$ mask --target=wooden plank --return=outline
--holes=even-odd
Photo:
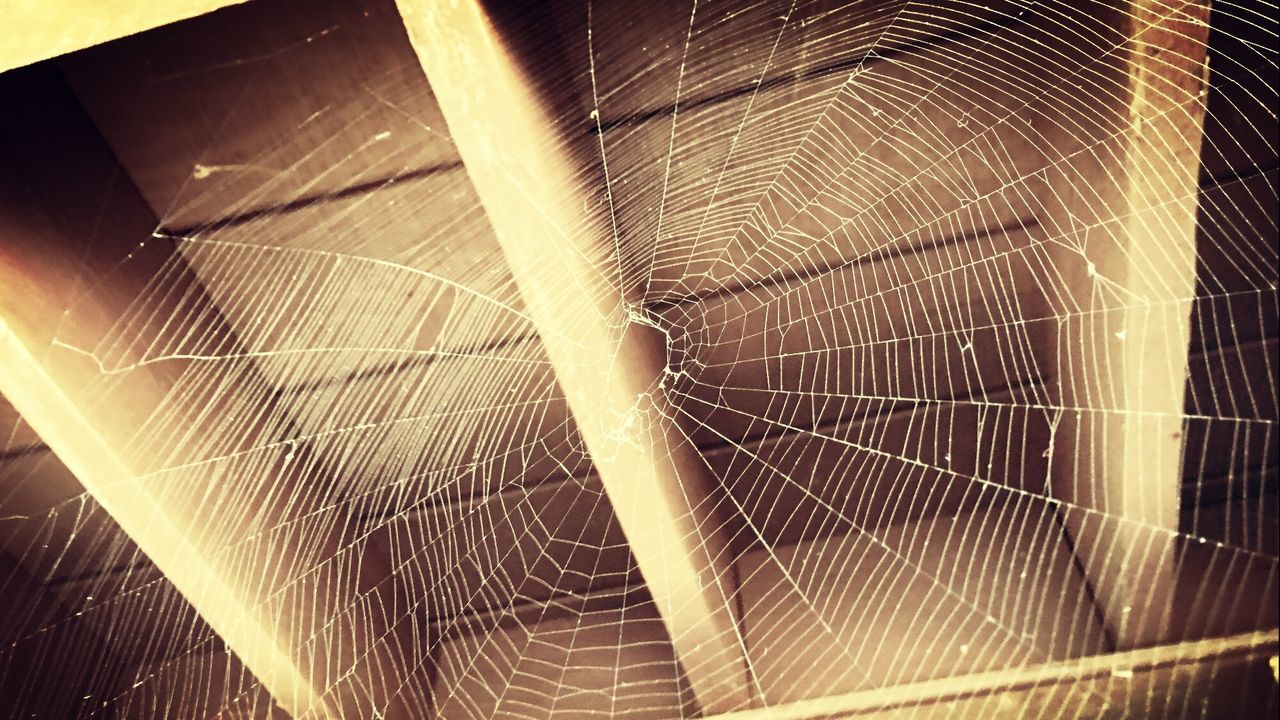
[[[666,635],[663,621],[652,601],[625,605],[621,608],[587,609],[566,617],[548,616],[545,610],[524,624],[500,625],[446,640],[438,655],[441,665],[435,692],[442,700],[440,717],[475,719],[514,717],[542,720],[587,720],[604,716],[630,720],[657,720],[694,714],[693,694],[681,677],[675,649]]]
[[[794,80],[827,76],[845,78],[865,58],[904,57],[939,42],[939,38],[983,34],[995,22],[1012,20],[1029,4],[1024,0],[981,2],[970,0],[933,0],[926,5],[906,0],[874,0],[852,3],[842,0],[800,0],[777,7],[741,0],[694,5],[680,0],[654,0],[641,15],[626,0],[598,0],[588,9],[576,2],[550,2],[555,28],[561,37],[580,98],[590,99],[594,82],[601,111],[601,123],[605,128],[637,123],[653,118],[670,119],[673,104],[679,101],[681,115],[689,106],[707,106],[727,97],[748,95],[757,84],[770,89]],[[594,77],[586,70],[593,59]]]
[[[1171,633],[1180,641],[1207,639],[1237,633],[1271,629],[1280,626],[1280,606],[1270,601],[1280,590],[1280,578],[1275,559],[1280,538],[1277,531],[1280,509],[1277,505],[1276,468],[1254,472],[1259,485],[1270,485],[1266,493],[1241,496],[1218,503],[1205,503],[1195,509],[1192,522],[1186,523],[1190,536],[1180,543],[1175,567],[1177,579],[1172,603],[1176,620]]]
[[[1030,400],[1035,388],[991,394],[982,399],[966,398],[908,407],[887,415],[876,415],[742,444],[721,446],[707,452],[707,460],[750,522],[750,531],[741,532],[739,547],[778,547],[799,542],[955,513],[1005,499],[1010,494],[991,490],[996,486],[1039,493],[1047,473],[1048,424],[1044,412],[1017,406]]]
[[[457,351],[532,335],[480,202],[466,175],[392,2],[279,0],[253,3],[61,60],[58,66],[160,221],[162,234],[185,236],[178,246],[248,351],[256,354],[264,373],[279,387],[357,375],[395,363],[421,360],[433,351]]]
[[[1280,69],[1277,65],[1274,50],[1280,28],[1273,13],[1247,3],[1216,3],[1211,6],[1209,42],[1210,86],[1201,161],[1204,179],[1276,168],[1280,145],[1280,96],[1275,89],[1280,83]]]
[[[849,533],[811,542],[752,551],[740,560],[745,626],[753,670],[768,706],[847,692],[896,686],[1086,655],[1105,649],[1105,640],[1084,584],[1052,509],[1037,501],[1006,494],[985,506],[953,515],[922,518],[876,528],[857,526]],[[975,493],[1001,496],[988,488]]]
[[[0,196],[4,232],[0,261],[0,389],[77,478],[289,712],[319,716],[357,715],[372,706],[391,716],[409,716],[422,699],[391,641],[403,618],[391,614],[395,601],[374,553],[353,573],[339,575],[337,567],[367,549],[359,539],[346,537],[342,508],[327,506],[326,487],[311,474],[321,469],[302,442],[289,436],[287,419],[270,402],[271,390],[251,363],[236,359],[235,340],[168,242],[148,242],[155,220],[54,75],[42,70],[7,75],[5,90],[23,112],[6,116]],[[213,366],[184,353],[157,361],[185,339],[231,356]],[[330,646],[328,637],[343,637],[343,645]]]
[[[983,395],[1038,379],[1051,360],[1044,339],[1052,330],[1036,279],[1037,260],[1028,233],[1016,227],[899,256],[837,268],[817,276],[753,288],[658,311],[672,335],[672,404],[690,421],[689,433],[699,447],[710,448],[837,422],[844,418],[890,412],[901,405]],[[403,478],[407,505],[430,493],[457,496],[590,472],[590,459],[546,353],[535,341],[432,357],[384,372],[284,393],[296,424],[322,446],[358,445],[360,472],[350,475],[353,490],[368,478]]]
[[[6,41],[0,48],[0,72],[19,67],[212,11],[225,6],[236,4],[244,0],[173,0],[168,2],[144,5],[124,0],[21,0],[5,4]]]
[[[171,228],[203,226],[235,212],[286,203],[304,196],[325,195],[408,171],[448,164],[458,159],[446,133],[432,131],[444,124],[391,3],[335,0],[280,0],[264,3],[246,3],[209,16],[62,59],[57,64],[159,219]]]
[[[0,396],[0,457],[8,457],[34,450],[43,445],[40,439],[20,417],[8,401]]]
[[[93,498],[88,495],[78,479],[48,449],[5,460],[0,466],[0,547],[21,563],[31,575],[53,581],[93,575],[112,569],[144,562],[138,555],[138,549]]]
[[[142,683],[138,691],[126,696],[115,710],[115,716],[124,720],[148,720],[159,717],[220,717],[250,720],[289,720],[290,716],[278,706],[232,654],[217,649],[165,661],[139,671],[135,680]]]
[[[940,18],[935,42],[889,58],[875,57],[837,73],[806,75],[805,65],[857,54],[860,29],[805,48],[810,53],[793,78],[780,69],[787,82],[762,85],[758,92],[729,93],[704,102],[683,96],[678,112],[641,113],[637,122],[604,127],[600,141],[609,164],[618,220],[631,257],[644,261],[628,269],[652,301],[751,285],[782,270],[795,272],[979,232],[1027,217],[1034,197],[1041,194],[1043,154],[1026,127],[1036,112],[1037,77],[1044,70],[1017,50],[1031,38],[1047,34],[1046,21],[991,26],[976,15],[1000,15],[986,7],[970,7],[973,36],[946,37],[946,18]],[[758,27],[743,36],[756,44],[754,52],[690,54],[684,88],[696,88],[697,66],[727,59],[758,74],[766,63]],[[704,31],[724,44],[735,29],[751,27],[751,14],[764,14],[779,24],[777,9],[753,6]],[[855,24],[858,7],[817,14],[807,25],[801,8],[794,12],[795,33],[807,34],[812,26]],[[625,84],[626,92],[601,99],[602,108],[644,96],[642,91]],[[734,73],[703,79],[703,86],[722,89]],[[604,55],[609,26],[595,43]],[[731,12],[717,6],[709,14]]]
[[[750,700],[743,655],[735,623],[727,542],[715,517],[716,499],[701,459],[670,416],[665,397],[667,338],[643,309],[630,305],[610,272],[612,244],[605,220],[583,212],[581,179],[556,130],[548,98],[541,95],[478,3],[445,4],[407,0],[399,3],[409,34],[442,108],[451,133],[480,196],[591,456],[704,712],[717,712],[745,706]]]
[[[811,427],[850,416],[885,411],[889,405],[981,395],[984,390],[1014,387],[1039,377],[1052,358],[1041,349],[1048,325],[1037,273],[1039,261],[1030,235],[1016,225],[914,252],[834,268],[830,271],[777,284],[766,284],[666,310],[662,317],[680,332],[675,335],[680,374],[672,383],[682,408],[696,424],[692,434],[704,445],[733,442],[790,426]]]
[[[137,473],[122,462],[115,449],[96,432],[94,423],[87,419],[7,321],[0,328],[0,361],[6,369],[5,392],[28,420],[132,537],[137,539],[170,580],[203,609],[203,613],[281,702],[296,711],[324,713],[323,691],[307,679],[302,669],[289,657],[260,608],[253,607],[224,574],[204,560],[209,554],[193,547],[181,519],[176,523],[151,495],[140,495],[132,481]]]
[[[385,532],[392,562],[405,568],[401,573],[412,584],[411,595],[423,604],[423,612],[439,625],[465,624],[465,616],[504,611],[524,603],[543,604],[573,596],[594,595],[613,588],[641,584],[632,556],[597,477],[543,483],[531,488],[510,488],[466,502],[446,502],[376,521],[379,535]]]
[[[1231,294],[1274,292],[1275,268],[1280,260],[1280,221],[1278,208],[1280,193],[1280,171],[1272,170],[1204,188],[1199,197],[1197,232],[1197,296],[1208,297]]]
[[[912,718],[977,717],[1015,718],[1059,716],[1058,709],[1078,716],[1105,718],[1206,716],[1211,717],[1269,717],[1277,708],[1274,662],[1277,650],[1276,632],[1258,632],[1220,638],[1087,657],[838,695],[719,716],[723,720],[807,720],[849,718],[888,720],[909,713]]]
[[[1055,314],[1060,314],[1055,377],[1061,408],[1053,456],[1055,494],[1075,506],[1103,513],[1064,512],[1064,519],[1084,563],[1110,633],[1121,649],[1156,642],[1168,634],[1174,537],[1178,524],[1184,386],[1187,376],[1190,313],[1196,285],[1196,204],[1204,93],[1207,3],[1139,0],[1078,28],[1087,42],[1076,43],[1072,87],[1088,87],[1089,104],[1064,94],[1055,114],[1043,117],[1040,131],[1057,138],[1042,221],[1053,240],[1055,275],[1047,292]],[[1099,55],[1101,48],[1119,48],[1121,52]]]

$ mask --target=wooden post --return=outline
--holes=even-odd
[[[405,24],[471,179],[478,192],[603,483],[703,711],[712,714],[746,706],[750,701],[746,662],[735,618],[729,544],[716,514],[713,483],[698,453],[678,428],[666,400],[668,336],[618,288],[614,239],[607,222],[588,209],[598,205],[580,189],[583,181],[555,124],[549,101],[540,95],[478,1],[398,0]]]
[[[1064,140],[1052,159],[1065,159],[1049,171],[1051,194],[1043,226],[1056,238],[1053,258],[1063,286],[1049,289],[1058,324],[1056,386],[1063,406],[1055,434],[1052,486],[1054,494],[1070,503],[1061,514],[1083,564],[1111,637],[1121,649],[1157,642],[1167,637],[1179,516],[1180,465],[1191,307],[1195,293],[1197,180],[1205,99],[1208,4],[1202,0],[1134,0],[1117,19],[1101,21],[1123,47],[1115,59],[1091,58],[1092,72],[1070,80],[1075,93],[1062,99],[1059,116],[1046,120]]]

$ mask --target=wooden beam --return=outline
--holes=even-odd
[[[1051,206],[1043,220],[1053,242],[1054,267],[1064,281],[1050,301],[1059,316],[1055,382],[1062,408],[1055,434],[1052,489],[1067,502],[1061,514],[1080,556],[1110,633],[1119,649],[1157,642],[1169,636],[1179,509],[1180,467],[1191,306],[1195,294],[1197,181],[1206,90],[1208,3],[1203,0],[1135,0],[1099,23],[1101,37],[1123,48],[1113,56],[1089,58],[1090,70],[1071,80],[1058,114],[1047,121],[1057,126],[1062,161],[1050,168]]]
[[[4,369],[3,392],[100,503],[207,620],[288,710],[307,712],[326,707],[323,690],[312,683],[288,650],[286,638],[281,638],[261,606],[256,606],[243,583],[232,582],[224,569],[212,565],[207,558],[214,552],[192,541],[185,527],[192,519],[176,515],[149,492],[139,490],[134,480],[139,473],[122,459],[113,443],[100,433],[95,418],[86,417],[81,404],[66,393],[64,385],[76,385],[90,370],[67,361],[52,368],[27,341],[32,337],[21,325],[11,325],[13,308],[8,301],[0,320],[0,368]],[[5,272],[4,282],[17,287],[23,278]],[[6,271],[12,269],[12,256],[4,257]]]
[[[884,720],[901,717],[1027,717],[1029,712],[1038,717],[1214,717],[1271,716],[1266,707],[1275,708],[1276,685],[1272,673],[1278,646],[1276,633],[1272,630],[1147,648],[861,691],[715,716],[719,720],[803,720],[849,718]]]
[[[536,88],[492,19],[476,0],[444,3],[427,0],[398,0],[401,13],[463,161],[476,188],[601,479],[704,713],[723,712],[748,705],[751,697],[741,636],[736,625],[729,545],[715,512],[716,496],[702,459],[677,426],[666,399],[668,335],[621,291],[614,240],[606,221],[588,209],[598,204],[582,192],[582,183],[593,184],[592,174],[581,175],[556,127],[553,103]]]
[[[0,138],[0,391],[76,477],[286,710],[295,717],[418,717],[428,679],[415,686],[398,634],[405,620],[389,571],[348,533],[354,522],[335,501],[303,439],[294,436],[255,365],[234,359],[236,340],[172,245],[149,236],[156,221],[53,72],[33,67],[8,74],[0,90],[21,112],[5,116]],[[193,338],[229,356],[224,361],[150,357],[176,338]]]
[[[23,66],[212,11],[245,0],[168,0],[152,3],[138,3],[131,0],[16,0],[4,3],[5,42],[0,44],[0,72]]]

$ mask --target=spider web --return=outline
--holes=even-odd
[[[1130,277],[1105,258],[1124,242],[1126,220],[1160,207],[1111,208],[1108,187],[1176,187],[1163,175],[1115,162],[1130,119],[1087,110],[1129,97],[1126,55],[1147,29],[1121,5],[1057,0],[825,2],[593,2],[526,9],[513,33],[534,49],[528,72],[557,104],[562,150],[578,164],[583,216],[606,218],[598,278],[668,340],[661,402],[618,421],[642,436],[666,413],[698,451],[714,484],[707,531],[728,537],[725,581],[751,692],[763,706],[999,670],[994,693],[900,702],[891,716],[1201,716],[1222,693],[1275,698],[1273,680],[1216,658],[1173,657],[1171,682],[1119,661],[1067,671],[1074,683],[1016,681],[1019,671],[1156,644],[1126,636],[1135,627],[1164,624],[1163,643],[1270,632],[1245,658],[1273,656],[1277,582],[1276,27],[1272,2],[1213,3],[1199,180],[1164,204],[1195,199],[1195,248],[1165,225],[1155,255],[1129,258]],[[663,616],[684,599],[654,597],[622,531],[480,202],[391,3],[257,1],[61,59],[57,70],[120,165],[94,181],[76,237],[86,265],[50,326],[46,362],[91,362],[95,378],[79,395],[102,407],[136,395],[141,378],[164,377],[163,392],[113,435],[123,457],[142,458],[130,482],[166,507],[189,508],[190,534],[230,576],[250,579],[253,601],[322,673],[325,692],[376,718],[405,706],[443,717],[699,717],[695,679],[715,670],[682,665]],[[81,487],[32,433],[16,416],[3,419],[7,451],[0,469],[0,585],[9,604],[0,642],[0,675],[13,717],[280,717],[284,711],[198,611]],[[1189,314],[1190,343],[1163,337],[1144,367],[1187,382],[1174,414],[1135,408],[1114,373],[1129,355],[1105,337],[1123,316],[1141,333],[1161,333],[1168,312]],[[1152,496],[1117,498],[1097,489],[1105,467],[1134,453],[1107,433],[1151,421],[1181,433],[1176,476]],[[1189,295],[1135,292],[1167,281],[1170,267],[1195,268]],[[105,307],[118,309],[91,339],[70,330]],[[1163,567],[1117,590],[1112,567]],[[120,305],[107,297],[121,283],[136,290]],[[1107,604],[1114,592],[1125,598],[1123,622]]]

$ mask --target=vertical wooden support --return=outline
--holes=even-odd
[[[350,518],[324,505],[326,494],[315,463],[300,463],[306,445],[289,437],[253,364],[229,359],[212,370],[183,358],[148,363],[147,350],[172,335],[213,339],[210,345],[234,356],[235,338],[172,247],[149,237],[156,220],[51,71],[32,69],[9,74],[0,90],[16,109],[0,126],[0,392],[290,715],[299,718],[417,718],[423,703],[395,640],[399,622],[386,568],[363,554],[321,567],[343,550]],[[93,350],[115,333],[128,347],[105,363]]]
[[[733,586],[727,538],[715,516],[712,483],[698,453],[680,432],[665,401],[667,337],[620,292],[613,274],[615,242],[602,219],[594,216],[564,139],[555,132],[554,114],[477,1],[398,0],[401,13],[463,161],[485,207],[531,317],[536,326],[613,507],[670,634],[693,691],[705,713],[718,713],[748,705],[750,696],[745,657],[734,617]]]
[[[1107,25],[1124,48],[1113,65],[1105,58],[1093,59],[1094,73],[1072,80],[1059,117],[1050,119],[1068,139],[1053,154],[1066,160],[1049,171],[1052,194],[1044,225],[1056,239],[1053,258],[1064,287],[1054,289],[1058,324],[1056,382],[1063,410],[1055,434],[1052,487],[1054,494],[1070,503],[1061,513],[1090,581],[1109,632],[1120,649],[1155,643],[1167,637],[1179,516],[1180,465],[1191,307],[1195,292],[1197,183],[1206,87],[1208,4],[1203,0],[1133,0]]]

